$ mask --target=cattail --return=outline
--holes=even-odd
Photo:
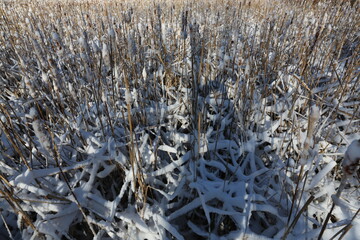
[[[40,143],[40,144],[45,151],[50,155],[51,151],[52,153],[52,148],[51,139],[46,132],[44,125],[42,123],[38,117],[38,113],[35,108],[31,108],[30,111],[30,116],[33,118],[32,125],[34,132]]]
[[[343,161],[342,165],[344,173],[344,174],[349,176],[355,173],[360,166],[360,139],[356,140],[354,140],[348,147],[346,152],[345,153],[344,161]]]
[[[104,91],[102,91],[101,94],[101,99],[103,103],[106,103],[107,101],[107,96],[108,94],[106,90]]]
[[[107,44],[104,43],[102,49],[102,56],[104,61],[104,65],[107,67],[110,67],[110,59],[109,52]]]
[[[130,93],[129,89],[126,89],[125,94],[125,99],[126,103],[130,105],[132,100],[131,91]]]
[[[93,41],[92,44],[93,53],[94,52],[97,54],[101,52],[101,51],[97,43],[95,42],[97,41]]]
[[[188,11],[186,11],[182,13],[182,24],[181,37],[184,39],[188,38],[187,37],[187,31]]]
[[[339,187],[336,194],[336,197],[340,197],[341,194],[347,183],[347,179],[352,175],[359,169],[360,165],[360,139],[356,140],[354,140],[348,147],[345,153],[343,162],[342,163],[342,167],[344,174]]]
[[[137,51],[136,43],[134,39],[135,39],[135,35],[134,30],[130,30],[130,32],[128,36],[128,48],[129,56],[130,54],[131,58],[134,58]]]
[[[77,96],[72,83],[69,82],[68,85],[68,89],[71,95],[74,99],[77,99]]]
[[[317,122],[320,118],[320,108],[315,105],[313,105],[310,110],[310,112],[308,122],[308,126],[307,135],[303,146],[302,157],[300,161],[301,166],[306,164],[307,157],[309,154],[309,149],[314,147],[314,132]]]
[[[47,63],[45,58],[44,57],[43,58],[44,54],[40,45],[36,39],[31,39],[33,40],[33,44],[35,52],[35,53],[37,57],[40,62],[41,66],[46,68],[47,67]]]
[[[29,93],[32,98],[36,98],[36,93],[31,82],[30,83],[30,79],[26,76],[25,75],[24,80],[25,84],[27,88],[29,91]]]
[[[43,83],[48,84],[49,84],[49,78],[47,73],[46,72],[42,72],[41,78]]]
[[[312,138],[316,124],[320,117],[320,108],[315,105],[313,105],[310,110],[310,114],[309,118],[308,125],[307,139],[312,139]],[[309,144],[310,146],[314,144]]]
[[[109,35],[111,39],[115,39],[115,32],[113,28],[109,28],[108,31],[108,35]]]
[[[57,55],[62,56],[64,53],[64,46],[60,37],[58,33],[56,32],[52,32],[52,38],[54,41],[57,47]]]
[[[84,38],[82,37],[81,36],[78,40],[79,44],[81,48],[81,52],[80,57],[86,61],[87,57],[86,51],[87,45],[87,44]]]

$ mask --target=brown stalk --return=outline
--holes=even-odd
[[[0,175],[0,179],[4,188],[2,189],[0,189],[0,193],[6,200],[16,213],[18,213],[20,212],[25,221],[26,225],[31,227],[34,231],[38,232],[37,228],[33,225],[32,221],[29,216],[22,208],[20,204],[21,199],[17,198],[14,193],[11,185],[1,173]],[[8,186],[10,188],[9,189],[6,187],[4,186]]]

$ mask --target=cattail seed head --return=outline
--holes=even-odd
[[[360,139],[358,140],[354,140],[348,147],[345,153],[344,160],[342,164],[343,169],[345,174],[347,175],[351,175],[355,173],[360,166]]]

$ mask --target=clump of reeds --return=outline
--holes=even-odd
[[[59,1],[2,1],[0,9],[0,182],[2,225],[10,237],[36,238],[45,235],[55,238],[120,238],[129,239],[145,236],[156,239],[175,238],[234,238],[254,234],[277,238],[304,235],[310,238],[324,232],[330,217],[324,220],[323,212],[332,202],[331,197],[341,180],[340,154],[351,139],[357,137],[359,126],[359,83],[358,79],[359,25],[358,3],[333,3],[329,1],[239,1],[225,0],[188,2],[172,1]],[[337,210],[330,230],[349,220]],[[345,193],[347,198],[356,200],[355,194]],[[11,220],[14,213],[18,215],[16,224]],[[348,213],[355,215],[353,209],[349,206]]]

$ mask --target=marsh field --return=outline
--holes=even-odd
[[[46,0],[24,1],[0,0],[0,239],[137,239],[141,240],[164,239],[360,239],[360,192],[359,188],[360,136],[360,1],[230,0],[144,0],[123,1],[117,0]]]

